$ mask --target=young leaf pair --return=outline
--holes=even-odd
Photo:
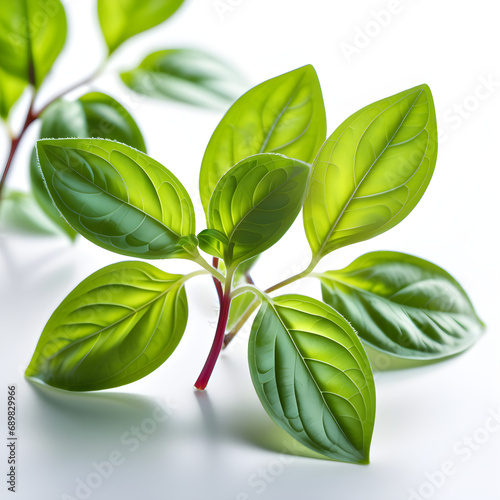
[[[170,356],[183,334],[187,319],[186,280],[210,272],[218,285],[221,310],[214,343],[196,386],[204,388],[222,348],[261,302],[249,339],[249,363],[252,379],[263,406],[274,421],[302,443],[331,459],[367,464],[375,416],[375,391],[371,366],[362,341],[390,355],[418,359],[436,359],[465,350],[478,338],[483,328],[461,286],[441,268],[413,256],[391,252],[376,252],[363,256],[343,270],[316,274],[312,272],[319,260],[337,248],[373,237],[397,224],[415,207],[430,181],[437,155],[437,132],[434,107],[429,87],[422,85],[369,105],[352,115],[325,141],[326,123],[321,91],[314,68],[306,66],[258,85],[234,103],[218,125],[204,155],[200,175],[200,194],[207,218],[207,228],[196,235],[194,211],[190,197],[177,178],[163,166],[136,149],[105,139],[54,139],[37,141],[39,166],[52,201],[73,229],[98,245],[120,254],[147,259],[182,258],[197,262],[204,269],[184,276],[168,274],[144,262],[124,262],[106,267],[83,281],[61,304],[46,325],[26,374],[67,390],[99,390],[127,383],[149,374]],[[258,255],[276,243],[289,228],[303,206],[305,232],[313,253],[308,269],[263,291],[250,284],[249,273]],[[310,274],[321,280],[324,303],[302,295],[268,296],[273,291]],[[211,267],[197,249],[220,260]],[[228,323],[234,328],[225,336]]]

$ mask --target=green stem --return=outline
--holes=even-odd
[[[37,115],[41,115],[47,108],[57,100],[62,98],[71,92],[89,83],[100,75],[105,67],[108,59],[104,59],[100,64],[96,70],[88,76],[78,82],[75,83],[55,96],[50,99],[37,113]]]
[[[207,262],[202,256],[198,254],[197,256],[193,257],[193,261],[197,263],[211,274],[216,278],[222,283],[226,281],[226,277],[216,269]]]
[[[274,291],[292,283],[309,275],[314,269],[319,261],[319,259],[313,257],[310,264],[304,271],[282,281],[277,284],[272,286],[264,291],[268,294]]]
[[[190,279],[198,276],[211,274],[204,270],[197,270],[199,271],[195,271],[184,276],[179,282],[180,284],[184,283]]]
[[[244,325],[260,304],[260,300],[255,299],[243,314],[230,332],[225,335],[223,348],[226,348],[238,332]],[[264,294],[268,294],[294,282],[310,275],[319,261],[319,258],[313,257],[310,264],[305,270],[270,287],[264,291]],[[236,290],[239,290],[246,287],[241,287]],[[249,286],[249,291],[252,291]]]
[[[259,289],[254,285],[252,284],[248,284],[250,285],[242,285],[234,289],[231,293],[231,298],[233,299],[238,296],[244,293],[249,292],[253,293],[256,297],[260,297],[263,298],[266,294]]]

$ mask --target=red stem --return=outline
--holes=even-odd
[[[0,202],[2,198],[2,192],[15,154],[20,141],[32,122],[38,118],[39,114],[34,112],[33,107],[33,99],[30,105],[26,118],[25,122],[18,136],[11,139],[11,146],[9,154],[0,182]]]
[[[32,122],[36,120],[46,108],[56,100],[62,97],[71,91],[76,89],[83,85],[88,83],[98,75],[104,66],[104,61],[95,72],[80,82],[76,83],[54,97],[44,106],[37,112],[33,110],[36,93],[33,95],[24,125],[17,137],[13,137],[11,141],[11,147],[8,159],[5,166],[0,183],[0,200],[1,202],[3,188],[12,163],[13,158],[16,152],[18,146],[24,134]],[[34,86],[34,69],[30,61],[29,76],[30,81]]]
[[[222,306],[223,295],[223,291],[221,282],[214,276],[213,275],[213,279],[215,287],[216,288],[220,306]],[[219,259],[215,257],[213,259],[213,267],[218,270],[218,265]]]
[[[195,389],[204,390],[207,385],[223,346],[225,331],[227,324],[231,299],[230,294],[230,287],[228,286],[226,291],[222,297],[220,313],[213,343],[205,364],[195,384]]]

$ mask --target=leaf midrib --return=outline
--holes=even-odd
[[[34,85],[36,88],[36,77],[34,61],[33,57],[32,42],[30,25],[28,3],[27,5],[27,0],[22,0],[22,3],[25,16],[26,26],[27,24],[26,37],[27,43],[26,45],[28,66],[27,67],[28,74],[27,77],[27,81],[30,82],[30,70],[33,71],[33,75]]]
[[[307,71],[304,72],[295,86],[293,90],[289,99],[281,111],[277,116],[271,127],[267,133],[259,152],[260,153],[264,152],[277,125],[288,108],[290,104],[297,94],[300,87],[303,81],[306,76]]]
[[[109,325],[107,325],[99,330],[81,338],[75,340],[61,349],[56,353],[47,358],[47,360],[51,360],[62,353],[78,344],[101,334],[107,330],[116,326],[125,321],[126,321],[144,309],[149,307],[172,290],[173,287],[177,285],[182,286],[182,278],[179,280],[171,282],[171,284],[168,288],[161,292],[153,298],[118,320]],[[113,285],[121,285],[120,283],[116,283]],[[68,326],[72,323],[64,323]]]
[[[363,423],[359,420],[362,425],[363,431],[362,440],[363,438],[363,452],[360,452],[346,435],[344,431],[333,414],[325,399],[321,390],[310,370],[302,354],[291,335],[288,329],[282,320],[272,301],[268,301],[269,306],[270,305],[283,328],[287,334],[294,347],[307,371],[315,386],[322,400],[324,405],[327,409],[329,414],[336,424],[338,428],[346,440],[346,441],[350,443],[354,450],[361,455],[361,459],[365,458],[364,457],[364,449],[365,435],[364,430]],[[343,450],[348,454],[348,450]],[[338,445],[340,449],[340,445]]]
[[[278,191],[282,189],[285,185],[300,174],[300,172],[297,173],[291,177],[287,177],[286,181],[270,192],[256,204],[252,206],[250,210],[248,210],[238,222],[232,230],[230,235],[227,237],[230,242],[239,227],[249,215],[254,211],[264,202],[274,194]],[[273,170],[266,172],[266,175],[273,171]]]
[[[349,198],[343,207],[341,212],[335,221],[316,254],[314,255],[317,257],[321,257],[324,249],[331,237],[349,205],[360,187],[380,158],[385,152],[409,115],[423,91],[423,89],[421,89],[417,96],[394,133],[381,152],[376,158],[371,165],[360,181],[355,187]],[[404,97],[397,101],[377,115],[371,123],[385,112],[396,104],[404,99]],[[366,132],[366,129],[358,142],[357,146]]]
[[[342,284],[353,290],[355,290],[362,294],[368,295],[390,303],[398,306],[404,309],[406,308],[414,310],[423,311],[430,314],[448,314],[453,315],[464,316],[468,317],[467,313],[459,313],[444,311],[435,311],[430,309],[404,304],[391,300],[390,298],[384,297],[373,292],[353,285],[347,281],[338,278],[334,278],[330,276],[325,276],[326,279],[335,282]],[[420,283],[428,281],[437,281],[436,278],[427,278],[419,281]],[[402,290],[398,290],[398,291],[394,293],[398,293]],[[321,277],[320,279],[322,282],[323,280]]]

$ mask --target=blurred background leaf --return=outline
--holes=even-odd
[[[225,108],[247,89],[246,83],[242,76],[228,64],[214,56],[203,51],[195,49],[172,49],[157,51],[147,56],[136,68],[121,74],[122,81],[130,88],[136,92],[154,98],[167,99],[203,107],[216,108]]]
[[[42,124],[40,138],[63,138],[74,137],[81,138],[90,137],[111,139],[124,143],[145,152],[146,148],[143,137],[136,123],[126,109],[117,101],[113,98],[100,92],[91,92],[74,101],[59,100],[54,102],[42,115]],[[45,185],[38,165],[35,148],[33,149],[30,165],[31,180],[34,197],[48,217],[54,222],[73,240],[78,234],[67,224],[53,204]]]
[[[114,52],[123,42],[137,34],[143,32],[160,24],[166,20],[176,12],[182,4],[184,0],[98,0],[97,5],[99,21],[104,38],[110,54]]]

